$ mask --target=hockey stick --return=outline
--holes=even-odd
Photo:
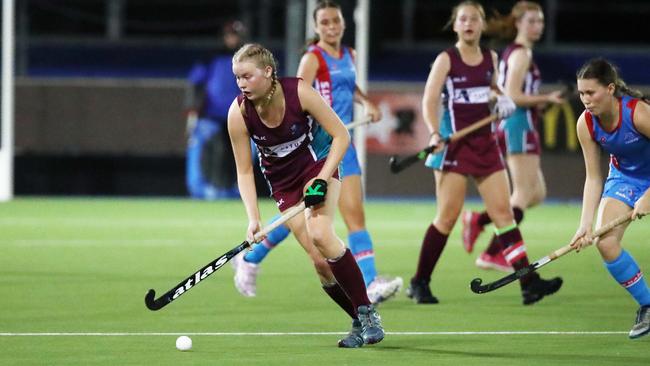
[[[427,147],[420,151],[406,157],[399,161],[396,155],[391,156],[389,163],[391,172],[396,174],[413,164],[424,159],[432,152],[436,149],[437,145],[433,145]],[[497,117],[494,113],[464,128],[445,138],[441,139],[441,142],[448,143],[456,141],[477,130],[493,122]]]
[[[359,120],[350,122],[349,124],[345,125],[348,130],[351,130],[357,127],[358,127],[370,124],[373,121],[369,118],[371,117],[366,117],[363,119]]]
[[[148,309],[153,311],[158,310],[175,300],[181,295],[185,293],[219,269],[235,256],[252,245],[249,241],[245,240],[240,244],[216,259],[212,261],[178,284],[159,298],[155,300],[155,290],[150,289],[145,297],[145,303]],[[258,243],[269,233],[301,212],[305,210],[305,203],[301,202],[299,205],[289,209],[277,220],[272,223],[254,235],[254,243]]]
[[[482,285],[482,279],[476,278],[471,281],[470,287],[473,293],[480,294],[493,291],[519,279],[535,271],[545,265],[574,250],[570,243],[558,249],[546,256],[529,265],[514,272],[502,278],[488,284]],[[594,232],[592,236],[595,238],[599,237],[608,232],[615,227],[631,220],[631,216],[629,212],[611,221]]]

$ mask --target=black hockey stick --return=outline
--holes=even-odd
[[[391,156],[389,163],[391,172],[396,174],[400,172],[415,163],[426,158],[428,154],[434,151],[437,146],[433,145],[434,146],[429,146],[418,152],[408,156],[400,160],[396,155]],[[480,128],[493,122],[497,117],[496,115],[492,114],[464,128],[445,138],[441,139],[441,142],[446,143],[452,142],[462,138]]]
[[[178,284],[159,298],[155,300],[155,290],[150,289],[145,297],[145,303],[148,309],[153,311],[158,310],[175,300],[180,296],[185,293],[219,269],[235,256],[252,245],[249,241],[245,240],[240,244],[216,259],[212,261]],[[254,243],[261,241],[266,235],[304,210],[306,205],[302,201],[299,205],[289,209],[277,220],[255,234]]]
[[[493,282],[482,285],[482,279],[476,278],[471,281],[470,287],[473,293],[480,294],[493,291],[519,279],[533,272],[554,260],[574,250],[575,249],[569,244],[556,250],[550,254],[542,258],[531,264]],[[631,220],[631,216],[630,213],[626,213],[603,226],[594,232],[592,236],[595,238],[600,236],[608,232],[615,227]]]

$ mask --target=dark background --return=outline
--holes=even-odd
[[[294,31],[304,35],[304,19],[287,18],[289,7],[304,6],[304,2],[292,0],[16,0],[16,129],[15,190],[17,194],[156,195],[185,195],[184,174],[184,120],[182,100],[185,78],[193,63],[221,50],[220,31],[223,21],[240,18],[249,28],[249,40],[262,43],[273,50],[280,62],[280,74],[285,73],[286,55],[299,55],[299,50],[286,49],[288,36]],[[615,62],[628,83],[646,90],[650,83],[650,48],[646,23],[650,14],[650,2],[641,0],[599,1],[573,0],[548,0],[539,2],[545,8],[546,30],[544,38],[536,45],[535,56],[546,84],[573,83],[576,70],[591,57],[604,56]],[[443,28],[456,1],[395,0],[373,0],[370,13],[369,91],[392,89],[422,90],[430,65],[436,54],[453,43],[455,34]],[[580,181],[582,165],[579,151],[569,151],[561,144],[545,151],[544,161],[551,196],[559,198],[579,198],[579,191],[554,191],[557,186],[580,186],[581,182],[566,184],[566,172],[571,170],[571,180]],[[371,182],[384,182],[383,186],[367,186],[370,195],[402,194],[421,195],[430,193],[430,181],[417,178],[428,173],[416,169],[399,179],[382,171],[387,156],[368,156],[368,172],[375,175]],[[348,25],[344,42],[354,45],[353,1],[340,1]],[[483,1],[488,16],[495,11],[507,13],[515,1]],[[484,43],[498,50],[504,43],[484,36]],[[425,183],[406,186],[404,180]],[[577,102],[576,114],[582,110]]]
[[[287,32],[293,29],[286,17],[287,9],[296,0],[248,0],[234,1],[212,0],[17,0],[18,26],[18,72],[23,75],[52,76],[184,77],[192,61],[220,46],[219,32],[222,22],[231,19],[241,19],[248,27],[250,40],[258,41],[273,49],[281,61],[284,57]],[[539,2],[546,10],[546,33],[536,47],[536,56],[547,80],[572,79],[576,69],[586,58],[603,55],[611,58],[621,66],[623,75],[633,84],[650,84],[650,74],[646,70],[650,56],[647,21],[650,11],[650,2],[645,0],[596,1],[591,0],[548,0]],[[443,28],[456,1],[433,0],[375,0],[370,2],[370,80],[422,80],[426,78],[428,67],[435,54],[453,42],[455,34]],[[356,1],[342,0],[347,26],[344,43],[354,44],[353,11]],[[484,1],[484,7],[489,16],[494,12],[507,13],[515,1]],[[111,19],[119,19],[119,32],[110,32]],[[503,43],[485,37],[485,43],[498,49]]]

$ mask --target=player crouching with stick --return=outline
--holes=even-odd
[[[577,85],[580,98],[586,109],[579,118],[577,124],[578,137],[582,148],[586,170],[580,226],[571,242],[578,252],[582,247],[595,243],[612,277],[625,288],[640,306],[635,323],[629,334],[630,339],[650,334],[650,291],[637,264],[629,253],[621,247],[621,240],[629,222],[616,227],[595,240],[592,234],[592,223],[597,209],[596,227],[626,213],[630,213],[633,220],[650,212],[650,107],[640,92],[630,90],[618,76],[616,68],[605,59],[594,59],[585,64],[577,74]],[[610,154],[609,173],[603,186],[599,163],[601,147]]]
[[[307,209],[304,214],[293,217],[286,223],[296,238],[310,256],[326,292],[354,321],[349,335],[338,342],[339,347],[352,348],[380,342],[385,337],[379,315],[368,299],[362,274],[353,256],[334,232],[333,219],[341,187],[337,168],[349,144],[349,133],[339,118],[314,89],[298,78],[277,78],[276,63],[271,52],[259,44],[246,44],[233,55],[233,71],[242,94],[233,101],[228,114],[228,126],[236,162],[239,188],[249,221],[247,236],[250,241],[261,228],[261,220],[257,200],[251,155],[251,138],[257,146],[263,174],[271,190],[271,195],[282,212],[300,203],[303,198]]]

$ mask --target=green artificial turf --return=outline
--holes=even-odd
[[[608,275],[594,247],[579,254],[571,253],[540,270],[542,277],[563,276],[565,284],[559,292],[530,307],[522,306],[518,283],[481,296],[470,292],[469,283],[475,276],[491,282],[504,274],[476,269],[473,262],[491,236],[485,232],[479,239],[475,253],[467,254],[461,244],[458,224],[433,275],[432,290],[442,303],[435,305],[416,305],[402,293],[379,307],[387,335],[382,343],[354,350],[336,349],[336,340],[349,329],[349,319],[323,293],[308,258],[292,237],[274,250],[262,266],[256,298],[244,298],[234,289],[230,264],[157,313],[145,308],[143,298],[149,287],[161,294],[244,239],[247,221],[240,201],[203,202],[178,199],[68,199],[20,198],[0,206],[0,365],[441,365],[646,365],[650,363],[649,338],[632,341],[626,337],[635,317],[636,303]],[[367,226],[374,240],[377,265],[381,273],[402,276],[406,282],[414,273],[422,237],[436,210],[433,202],[399,201],[395,202],[369,202],[366,206]],[[544,205],[527,212],[522,228],[530,259],[535,260],[564,245],[573,236],[579,219],[579,205]],[[642,268],[650,272],[649,227],[645,219],[630,225],[623,242]],[[188,334],[193,340],[193,350],[182,353],[173,347],[177,335]],[[277,212],[271,201],[261,201],[264,219],[269,219]],[[341,220],[337,217],[336,230],[345,241],[347,234]]]

